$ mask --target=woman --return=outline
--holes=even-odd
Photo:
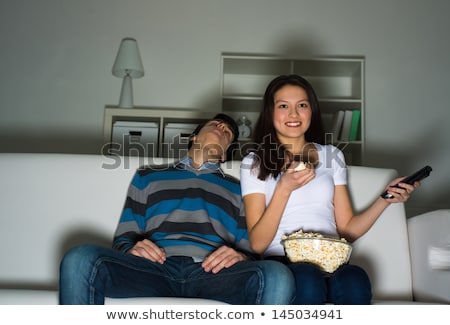
[[[390,186],[398,183],[401,178],[395,180],[388,185],[388,192],[394,196],[389,199],[377,198],[369,208],[358,215],[354,215],[346,184],[346,165],[343,153],[333,145],[324,145],[324,135],[318,101],[314,91],[308,81],[297,75],[283,75],[272,80],[266,89],[262,111],[255,128],[254,141],[259,146],[243,159],[241,167],[241,185],[244,198],[249,240],[254,251],[261,254],[267,259],[276,259],[288,265],[293,273],[296,281],[296,293],[295,304],[370,304],[372,296],[370,280],[363,269],[355,265],[345,264],[331,274],[320,271],[318,267],[307,263],[289,263],[280,242],[282,235],[291,233],[301,229],[306,232],[318,232],[328,237],[343,238],[352,242],[367,232],[381,214],[391,203],[405,202],[419,182],[413,186],[400,182],[400,188]],[[294,171],[301,161],[307,162],[307,168],[300,171]]]

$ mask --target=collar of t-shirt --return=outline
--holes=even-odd
[[[193,166],[193,160],[189,156],[185,156],[187,157],[182,158],[179,162],[175,164],[175,168],[181,164],[189,167],[196,170],[201,171],[209,171],[214,172],[219,171],[224,177],[224,173],[220,167],[220,163],[218,162],[210,162],[208,161],[203,163],[198,169]]]

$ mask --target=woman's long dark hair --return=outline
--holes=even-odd
[[[311,124],[305,134],[305,140],[308,142],[315,142],[320,144],[324,144],[325,138],[321,115],[318,100],[314,90],[310,83],[305,79],[298,75],[292,74],[290,75],[281,75],[272,80],[267,87],[263,99],[263,108],[260,114],[254,130],[253,141],[257,146],[255,151],[256,159],[252,167],[259,166],[259,171],[258,178],[264,180],[271,175],[275,178],[280,174],[285,165],[286,148],[280,142],[277,136],[273,121],[274,115],[274,94],[281,88],[286,85],[292,85],[301,87],[305,90],[312,110]]]

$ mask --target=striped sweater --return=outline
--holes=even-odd
[[[165,250],[167,256],[190,256],[198,260],[202,260],[211,252],[224,244],[245,253],[250,252],[243,203],[239,181],[233,177],[225,174],[217,167],[213,170],[207,168],[200,171],[194,169],[183,163],[179,163],[174,166],[148,167],[138,170],[132,179],[122,213],[114,237],[113,248],[125,252],[132,248],[136,242],[147,238]]]

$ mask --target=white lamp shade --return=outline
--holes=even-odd
[[[144,70],[138,47],[137,42],[134,38],[124,38],[121,42],[119,50],[113,66],[112,71],[113,75],[117,77],[124,77],[128,75],[133,78],[139,78],[144,76]]]

